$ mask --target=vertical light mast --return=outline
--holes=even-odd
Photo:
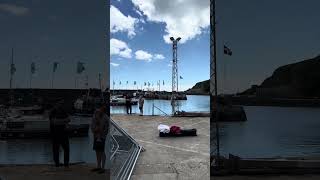
[[[176,111],[176,93],[178,93],[178,77],[179,79],[178,73],[178,69],[177,60],[178,62],[177,55],[177,44],[180,39],[181,41],[181,38],[179,37],[176,39],[175,39],[172,37],[170,37],[170,41],[171,40],[173,44],[172,48],[173,52],[172,70],[172,94],[171,99],[172,111],[172,115],[174,115]]]
[[[211,112],[215,112],[213,117],[211,116],[213,124],[214,125],[215,133],[213,133],[213,138],[211,144],[211,148],[213,148],[213,152],[212,152],[215,156],[215,164],[211,164],[219,168],[220,166],[220,145],[219,124],[219,115],[218,98],[217,77],[217,66],[216,45],[216,1],[214,0],[210,0],[210,28],[211,32],[210,39],[210,92],[211,98],[213,102],[211,100]]]

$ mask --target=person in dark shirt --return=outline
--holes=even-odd
[[[70,121],[68,113],[63,109],[64,101],[60,100],[51,111],[49,115],[50,125],[50,130],[52,143],[53,153],[53,157],[55,164],[56,168],[60,166],[59,157],[59,149],[61,145],[64,151],[64,166],[67,167],[69,166],[69,139],[68,135],[67,126]]]
[[[126,102],[126,106],[127,114],[132,114],[132,110],[131,99],[127,94],[125,97]]]

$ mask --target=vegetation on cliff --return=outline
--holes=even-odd
[[[208,80],[204,80],[206,81],[199,82],[195,84],[192,88],[187,90],[186,93],[189,94],[195,94],[204,95],[208,95],[210,91],[210,81]]]
[[[259,88],[268,91],[272,91],[274,95],[280,96],[301,97],[320,97],[320,56],[305,60],[295,63],[282,66],[276,69],[271,76],[264,80],[261,85],[250,88],[241,94],[252,94],[257,91],[254,89]]]

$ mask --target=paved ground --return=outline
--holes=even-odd
[[[54,166],[50,165],[41,165],[19,166],[0,166],[0,180],[73,180],[71,179],[78,180],[109,180],[109,173],[101,174],[94,173],[90,171],[95,165],[80,164],[78,165],[73,165],[68,168],[70,169],[64,169],[63,167],[59,168],[55,168]]]
[[[298,175],[294,176],[235,176],[217,177],[211,177],[211,180],[318,180],[320,179],[320,175]]]
[[[147,150],[141,153],[133,173],[132,180],[175,180],[179,179],[206,180],[210,180],[209,165],[209,134],[210,121],[208,117],[188,118],[178,118],[154,116],[142,116],[133,115],[129,116],[123,115],[113,115],[112,118],[118,124],[136,140],[140,144]],[[159,137],[157,127],[161,123],[168,125],[177,125],[186,128],[196,128],[198,132],[198,136],[194,137],[179,137],[161,138]]]

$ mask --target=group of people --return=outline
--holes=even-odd
[[[52,108],[49,114],[50,126],[50,131],[52,143],[53,155],[53,159],[56,167],[63,166],[67,168],[69,167],[70,152],[69,137],[68,125],[70,122],[69,114],[66,110],[64,100],[61,100]],[[105,172],[106,153],[105,155],[105,143],[109,128],[110,119],[107,115],[107,108],[106,104],[102,104],[101,107],[96,110],[93,115],[91,123],[91,131],[93,134],[93,149],[96,153],[97,167],[91,170],[94,172],[103,173]],[[127,113],[130,114],[132,113],[132,108],[131,99],[126,95],[126,101]],[[138,102],[139,104],[140,116],[144,115],[143,114],[144,97],[141,95]],[[59,152],[61,146],[64,152],[64,164],[61,164],[59,158]]]
[[[52,143],[53,153],[53,159],[56,167],[63,166],[67,168],[69,167],[69,154],[70,156],[69,138],[68,125],[70,121],[69,115],[64,107],[65,104],[63,100],[54,106],[50,112],[49,116],[50,124],[50,130]],[[97,172],[101,174],[105,172],[105,161],[106,163],[105,145],[106,137],[108,133],[110,120],[107,114],[107,107],[104,103],[100,108],[95,111],[92,119],[91,126],[91,130],[93,134],[94,139],[93,140],[93,149],[96,153],[97,167],[91,170],[94,172]],[[59,157],[59,150],[61,146],[64,151],[64,164],[60,164]]]
[[[130,97],[128,96],[130,95],[126,95],[125,97],[126,101],[126,108],[127,114],[132,114],[132,101]],[[143,112],[144,100],[144,96],[142,95],[140,95],[138,102],[140,114],[140,116],[143,116]]]

